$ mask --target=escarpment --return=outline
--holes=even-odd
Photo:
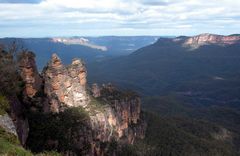
[[[197,45],[199,46],[207,44],[215,44],[230,45],[236,43],[240,41],[240,36],[226,36],[210,34],[200,34],[200,35],[192,37],[190,37],[185,41],[185,45]]]
[[[238,35],[231,35],[227,36],[211,34],[205,33],[207,34],[202,34],[195,36],[192,37],[182,36],[176,38],[170,39],[173,41],[177,43],[181,43],[184,47],[190,47],[194,49],[196,49],[202,46],[207,45],[211,45],[226,46],[236,44],[240,42],[240,36]]]
[[[27,146],[34,151],[56,150],[65,155],[116,155],[117,148],[124,144],[132,144],[138,138],[144,138],[146,124],[143,119],[141,112],[141,99],[134,93],[120,91],[110,84],[100,86],[93,84],[91,89],[87,84],[87,71],[84,62],[79,59],[74,59],[71,64],[66,66],[62,64],[61,59],[54,53],[51,59],[40,75],[37,71],[33,54],[26,52],[20,60],[21,77],[25,83],[23,98],[28,107],[28,117],[30,128],[29,136],[27,142]],[[117,145],[113,147],[116,142]]]

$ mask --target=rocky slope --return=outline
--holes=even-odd
[[[16,42],[21,47],[27,48],[28,50],[33,51],[37,55],[36,59],[37,67],[41,71],[48,61],[51,56],[51,52],[55,52],[62,60],[63,64],[70,64],[73,58],[77,57],[81,57],[87,64],[94,61],[102,61],[110,58],[129,54],[140,48],[153,43],[158,39],[158,36],[126,36],[128,37],[120,36],[105,36],[101,37],[74,37],[64,38],[60,37],[54,38],[0,38],[0,43],[11,47],[11,43]]]
[[[40,113],[43,117],[47,114],[51,114],[55,116],[54,114],[64,114],[68,109],[75,108],[81,108],[85,112],[87,116],[86,120],[82,121],[82,125],[76,128],[70,127],[63,127],[67,128],[66,135],[70,135],[72,139],[70,141],[71,147],[74,147],[74,150],[68,149],[61,149],[60,139],[49,136],[45,140],[44,144],[54,150],[54,149],[67,155],[91,155],[106,155],[109,150],[109,144],[116,140],[119,144],[123,143],[132,144],[136,138],[143,138],[146,125],[142,118],[141,111],[141,102],[139,97],[132,93],[121,92],[111,85],[110,84],[100,87],[96,84],[94,84],[92,89],[87,88],[87,71],[83,61],[75,58],[70,65],[64,66],[61,62],[60,58],[55,54],[52,55],[52,58],[44,69],[40,76],[35,65],[34,54],[27,52],[27,53],[23,53],[20,59],[20,69],[21,76],[25,84],[25,91],[23,95],[24,102],[29,110],[29,113]],[[32,144],[32,132],[36,126],[34,122],[32,122],[30,117],[30,135],[28,139],[28,144]],[[114,149],[111,154],[115,154]],[[60,116],[55,119],[58,120]]]

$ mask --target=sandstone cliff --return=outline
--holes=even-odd
[[[110,145],[115,140],[121,147],[121,144],[133,144],[136,138],[143,138],[144,136],[146,124],[143,120],[141,113],[141,100],[136,94],[124,92],[118,90],[110,84],[99,87],[97,84],[94,84],[90,90],[87,84],[87,71],[84,62],[79,59],[74,59],[70,65],[64,66],[61,62],[60,58],[55,54],[53,54],[51,59],[43,71],[41,75],[38,74],[33,53],[24,53],[20,60],[21,76],[25,83],[25,87],[24,102],[27,103],[29,109],[29,113],[36,112],[40,113],[39,117],[48,116],[49,121],[50,123],[49,113],[54,118],[54,122],[58,121],[63,125],[65,120],[69,120],[68,125],[58,129],[59,128],[54,125],[55,132],[61,134],[64,129],[63,139],[68,135],[67,140],[71,146],[67,145],[63,148],[62,141],[59,136],[51,135],[49,137],[47,131],[42,144],[47,147],[45,150],[52,149],[58,150],[66,155],[111,155],[115,153],[114,150],[109,153]],[[34,139],[38,139],[33,132],[39,124],[44,125],[44,123],[38,121],[34,118],[29,117],[30,123],[30,135],[28,140],[28,144],[32,144]],[[67,112],[72,108],[80,108],[84,114],[82,117],[75,116]],[[74,117],[73,126],[69,124],[72,120],[72,117]],[[66,118],[66,114],[69,119],[64,119],[63,116]],[[47,124],[48,121],[43,121]]]
[[[240,42],[240,36],[238,35],[222,36],[224,35],[207,34],[207,33],[205,34],[201,34],[196,36],[190,37],[180,37],[173,39],[176,42],[182,42],[183,46],[188,46],[193,48],[197,48],[204,45],[212,44],[224,46],[227,45],[231,45]]]
[[[22,78],[25,83],[24,95],[25,93],[27,97],[33,97],[40,88],[42,83],[41,81],[42,81],[37,70],[36,64],[35,61],[35,54],[31,52],[23,52],[21,55],[20,59],[19,57],[19,64],[20,74]]]
[[[44,92],[47,96],[49,100],[50,104],[50,108],[51,112],[58,112],[66,107],[72,107],[72,106],[76,107],[80,106],[85,107],[89,102],[89,97],[86,92],[86,70],[83,61],[77,59],[73,60],[72,64],[66,67],[62,65],[60,58],[55,54],[53,54],[52,58],[48,64],[44,69],[43,71],[44,87]]]

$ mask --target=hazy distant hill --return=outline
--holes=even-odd
[[[159,37],[160,36],[106,36],[104,37],[87,37],[91,42],[99,45],[103,45],[107,47],[109,52],[111,55],[118,56],[130,54],[138,49],[153,43],[157,41]]]
[[[89,64],[89,73],[93,81],[105,82],[112,81],[115,83],[124,87],[136,88],[142,94],[156,95],[165,94],[172,91],[184,92],[188,92],[190,93],[193,88],[196,89],[196,87],[192,87],[200,80],[202,84],[206,82],[221,83],[225,83],[228,81],[232,81],[239,74],[240,62],[240,41],[234,36],[230,36],[221,40],[221,36],[214,35],[210,36],[206,34],[194,38],[188,37],[180,37],[171,39],[167,38],[161,38],[155,43],[140,49],[130,55],[113,59],[103,62],[93,64]],[[198,88],[203,86],[204,84],[198,87]],[[217,87],[222,87],[218,85]]]
[[[155,42],[159,38],[156,36],[139,36],[133,37],[135,36],[127,37],[107,36],[105,37],[72,37],[42,38],[28,38],[24,39],[20,38],[6,38],[0,39],[0,43],[10,44],[15,40],[21,46],[30,50],[34,51],[38,57],[37,58],[37,63],[40,69],[42,69],[44,64],[46,64],[46,60],[50,58],[52,53],[57,53],[62,59],[63,63],[70,63],[73,57],[78,57],[84,59],[87,63],[94,61],[100,61],[108,58],[125,55],[129,54],[140,48]]]

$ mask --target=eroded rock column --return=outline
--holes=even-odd
[[[25,84],[25,88],[24,91],[25,95],[32,98],[40,89],[42,84],[42,80],[39,75],[36,65],[35,60],[35,54],[31,52],[24,52],[20,55],[19,62],[20,74]]]
[[[86,76],[87,74],[86,69],[84,64],[81,60],[77,59],[74,59],[71,65],[65,67],[62,63],[59,57],[55,54],[54,55],[53,53],[52,58],[46,67],[44,68],[43,73],[43,78],[45,82],[44,87],[44,92],[48,97],[50,105],[50,111],[54,112],[58,112],[64,109],[64,107],[75,107],[80,106],[85,107],[89,101],[88,94],[87,96],[86,89]]]

